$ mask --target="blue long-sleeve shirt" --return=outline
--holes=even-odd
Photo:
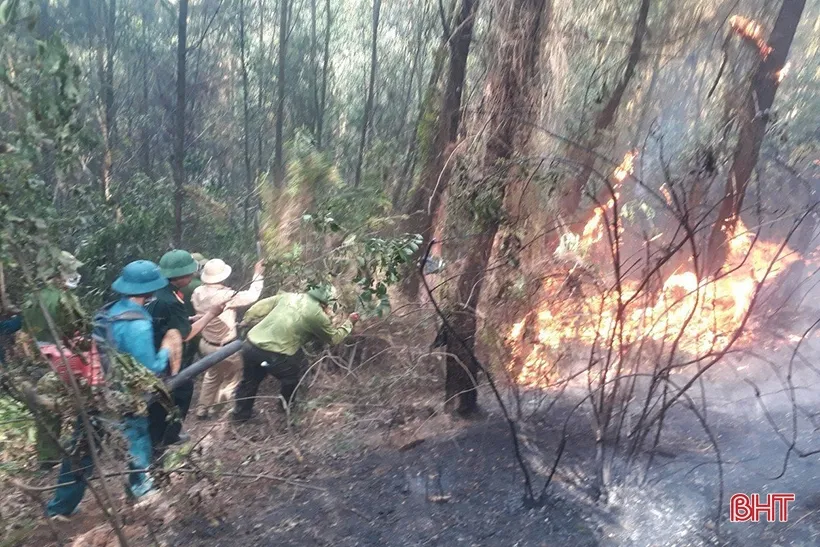
[[[161,349],[155,352],[153,326],[151,316],[144,308],[127,298],[123,298],[110,308],[109,313],[112,317],[127,311],[130,312],[135,311],[143,314],[146,319],[115,321],[112,326],[112,334],[116,348],[119,352],[129,354],[154,374],[160,374],[166,371],[168,365],[169,353],[167,349]]]
[[[18,315],[4,321],[0,321],[0,335],[7,336],[5,335],[10,335],[18,331],[22,328],[22,316]],[[4,348],[3,346],[4,340],[0,340],[0,362],[4,362],[5,356]]]

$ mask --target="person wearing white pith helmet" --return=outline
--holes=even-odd
[[[261,260],[255,266],[252,281],[247,290],[236,291],[223,284],[231,276],[232,268],[220,259],[211,259],[205,263],[200,276],[202,285],[193,292],[192,301],[196,313],[202,313],[217,304],[225,304],[224,311],[203,329],[199,346],[200,353],[205,356],[215,352],[237,338],[237,309],[249,306],[258,300],[263,289],[263,280],[264,268]],[[207,371],[204,376],[196,411],[196,416],[201,419],[207,419],[210,415],[218,412],[220,406],[231,400],[242,376],[242,357],[240,353],[235,353]]]

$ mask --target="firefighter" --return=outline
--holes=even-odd
[[[162,275],[158,266],[150,261],[140,260],[127,265],[111,288],[122,296],[120,300],[104,308],[95,318],[95,329],[105,333],[106,348],[99,348],[107,353],[110,362],[116,362],[121,385],[131,385],[125,380],[143,374],[161,375],[167,371],[170,352],[166,345],[155,351],[152,318],[143,306],[153,293],[168,285],[168,280]],[[152,451],[147,410],[141,393],[121,393],[116,401],[123,414],[117,418],[117,426],[127,441],[130,472],[128,478],[127,494],[132,498],[144,501],[155,492],[152,479],[145,471],[151,463]],[[47,513],[50,517],[62,520],[73,514],[84,496],[87,479],[93,471],[93,460],[82,420],[78,418],[67,456],[63,458],[54,498],[47,504]],[[87,410],[94,431],[101,430],[102,426],[94,412]],[[105,325],[98,325],[96,321],[104,321]]]
[[[294,394],[306,365],[306,357],[302,347],[311,342],[334,345],[339,343],[350,334],[359,317],[357,313],[350,314],[348,320],[338,327],[334,327],[329,316],[331,296],[330,290],[324,287],[316,287],[305,293],[284,293],[259,301],[246,312],[242,326],[257,323],[249,332],[242,349],[243,375],[235,396],[236,400],[231,419],[240,422],[247,421],[251,416],[257,391],[266,374],[270,373],[281,382],[281,395],[286,405],[292,405]]]

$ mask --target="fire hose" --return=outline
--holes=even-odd
[[[170,378],[165,382],[168,390],[170,391],[178,387],[182,384],[206,371],[210,368],[239,351],[244,340],[238,339],[229,343],[218,350],[198,360],[178,373],[178,374]]]

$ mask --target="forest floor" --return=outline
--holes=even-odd
[[[714,530],[720,484],[713,450],[691,412],[672,412],[647,482],[627,479],[610,491],[608,504],[595,503],[590,495],[594,453],[589,417],[579,411],[570,421],[566,449],[543,508],[525,509],[522,503],[523,480],[513,452],[509,430],[491,396],[482,392],[483,416],[468,422],[440,412],[440,363],[433,359],[414,360],[411,368],[382,356],[359,368],[318,373],[294,426],[289,430],[284,412],[277,406],[275,381],[265,382],[254,422],[237,426],[220,420],[186,422],[195,447],[168,455],[168,465],[183,466],[184,471],[165,476],[162,499],[146,510],[124,509],[125,530],[133,545],[272,546],[386,546],[709,545],[817,545],[820,538],[820,468],[819,458],[792,458],[783,477],[776,481],[786,450],[747,391],[740,395],[737,381],[710,377],[709,423],[721,446],[724,474],[721,533]],[[524,450],[537,492],[551,466],[566,416],[580,392],[569,392],[547,413],[538,411],[522,425]],[[114,546],[117,542],[94,501],[88,496],[76,517],[52,530],[41,521],[15,545]],[[731,492],[796,492],[789,523],[732,524],[725,521]],[[789,423],[789,408],[772,406],[773,419]],[[6,503],[26,505],[19,492],[9,492]],[[46,476],[40,484],[51,484],[54,477]]]

